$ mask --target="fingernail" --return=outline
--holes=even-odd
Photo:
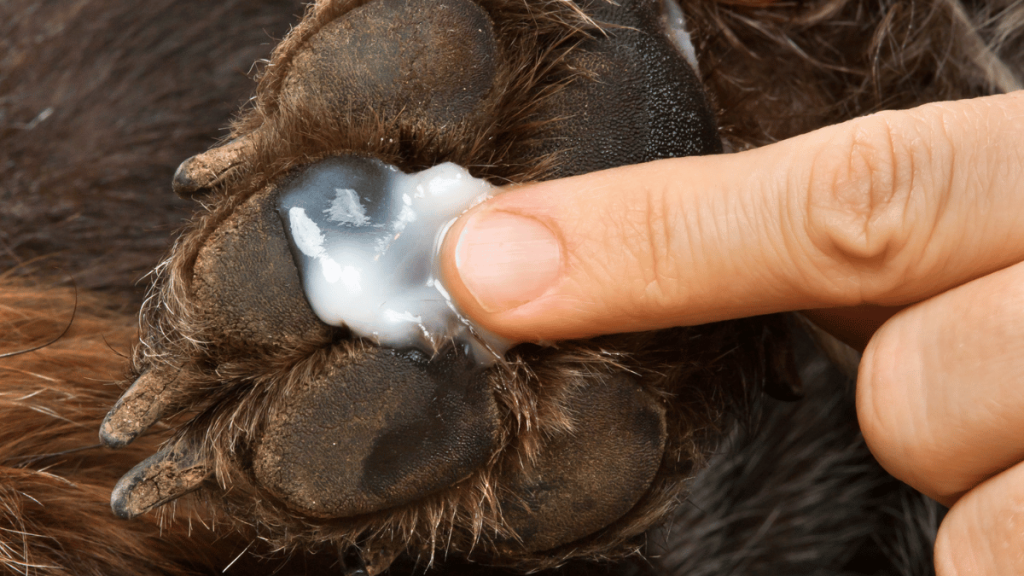
[[[483,211],[471,216],[461,232],[455,251],[456,266],[463,283],[486,312],[495,313],[515,308],[540,296],[557,281],[561,270],[561,249],[558,240],[549,228],[535,219],[499,211]]]

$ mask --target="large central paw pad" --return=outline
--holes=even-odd
[[[183,162],[173,184],[179,194],[204,197],[205,207],[157,273],[157,289],[143,315],[144,334],[133,361],[137,377],[102,424],[101,439],[112,448],[128,443],[162,417],[178,427],[175,439],[127,474],[113,492],[113,508],[129,518],[199,488],[231,518],[278,545],[356,547],[370,573],[380,572],[399,551],[429,559],[439,547],[483,561],[530,569],[553,565],[576,555],[610,557],[635,550],[636,536],[662,517],[685,489],[685,480],[714,447],[734,405],[745,405],[749,395],[775,376],[774,319],[610,337],[549,347],[504,344],[476,330],[448,301],[433,272],[434,243],[444,222],[492,185],[561,176],[660,158],[721,151],[713,115],[680,37],[678,9],[650,0],[528,3],[499,0],[373,0],[369,2],[318,2],[277,49],[260,83],[253,107],[238,122],[228,143]],[[469,188],[448,187],[455,179],[471,183]]]
[[[499,444],[500,415],[484,373],[464,359],[452,357],[430,361],[419,353],[398,353],[384,350],[367,352],[358,359],[335,361],[321,374],[311,375],[266,412],[266,430],[254,448],[253,468],[258,482],[295,510],[320,518],[350,517],[404,505],[457,483],[488,462]]]

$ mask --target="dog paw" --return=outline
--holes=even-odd
[[[526,3],[503,0],[375,0],[317,3],[273,53],[250,109],[237,122],[228,143],[184,161],[173,179],[176,193],[201,199],[204,207],[156,273],[156,287],[142,314],[142,338],[132,361],[136,379],[105,419],[99,436],[111,448],[126,445],[161,418],[176,426],[176,438],[124,476],[111,497],[115,513],[131,518],[200,488],[230,518],[285,548],[330,544],[356,552],[358,569],[379,573],[399,551],[429,559],[439,550],[486,562],[536,570],[578,556],[609,558],[636,550],[638,535],[666,515],[738,411],[766,384],[785,383],[790,375],[781,320],[768,318],[562,343],[557,346],[520,345],[485,363],[461,337],[445,331],[397,344],[342,322],[326,323],[311,305],[302,254],[281,204],[302,182],[319,181],[316,202],[331,202],[332,194],[355,193],[357,212],[345,212],[376,231],[373,212],[389,200],[383,174],[416,174],[448,161],[495,185],[564,176],[660,158],[721,152],[711,107],[666,7],[655,1]],[[388,285],[430,263],[417,255],[385,265]]]

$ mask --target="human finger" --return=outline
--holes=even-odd
[[[944,519],[937,536],[935,547],[935,563],[937,576],[980,576],[1024,573],[1024,530],[1024,462],[992,478],[968,493],[954,505]]]
[[[978,279],[901,311],[874,335],[861,360],[857,388],[857,410],[862,432],[873,454],[890,473],[947,506],[982,481],[1024,460],[1024,386],[1024,262]]]
[[[488,329],[516,340],[561,339],[692,324],[797,309],[845,307],[861,305],[895,306],[916,301],[1024,259],[1024,160],[1024,93],[930,105],[911,110],[872,115],[755,150],[729,155],[670,159],[512,189],[475,208],[454,224],[443,244],[440,265],[450,293],[472,318]]]

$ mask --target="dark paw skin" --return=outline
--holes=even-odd
[[[400,551],[429,560],[438,548],[479,561],[530,569],[552,566],[576,556],[610,558],[636,550],[638,536],[668,513],[732,419],[765,386],[792,388],[784,325],[774,317],[561,344],[557,347],[518,346],[496,367],[479,369],[451,346],[429,358],[416,351],[381,349],[319,321],[306,302],[276,207],[280,185],[317,160],[346,154],[380,159],[408,172],[452,160],[496,184],[565,176],[668,157],[722,152],[712,109],[695,72],[662,33],[659,1],[528,4],[503,0],[318,2],[273,54],[251,109],[235,124],[229,143],[184,161],[172,185],[181,196],[203,198],[206,208],[191,224],[158,272],[155,292],[143,314],[143,338],[133,360],[136,381],[104,420],[100,439],[112,448],[125,445],[162,417],[179,425],[175,442],[122,478],[111,499],[116,513],[129,518],[199,488],[230,518],[285,548],[331,544],[356,553],[377,574]]]
[[[488,389],[486,374],[450,348],[442,358],[429,359],[417,352],[400,353],[389,350],[371,350],[347,362],[331,363],[326,373],[310,378],[266,412],[267,427],[255,450],[253,464],[256,480],[295,511],[319,518],[350,517],[404,505],[453,485],[487,463],[498,446],[500,419],[495,399]]]
[[[566,542],[583,538],[625,516],[649,488],[660,467],[666,439],[665,407],[650,394],[631,375],[621,374],[616,377],[592,382],[574,390],[568,400],[575,413],[573,434],[558,435],[545,443],[534,462],[508,470],[505,480],[508,490],[501,502],[506,522],[515,527],[521,542],[505,543],[512,551],[520,545],[537,552],[552,549]]]

